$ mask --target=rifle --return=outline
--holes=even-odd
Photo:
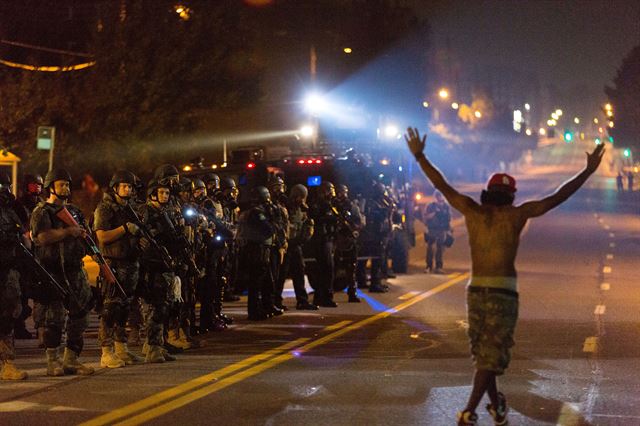
[[[89,230],[85,227],[83,219],[81,225],[67,209],[64,205],[56,214],[56,217],[68,226],[75,226],[80,227],[85,230],[85,236],[83,241],[90,254],[99,265],[102,274],[106,282],[113,285],[121,292],[124,297],[128,297],[126,293],[108,264],[104,258],[95,242],[91,236]]]
[[[191,242],[182,234],[178,232],[168,215],[167,211],[164,211],[159,215],[165,227],[169,231],[171,239],[179,246],[184,249],[189,255],[183,256],[183,260],[187,263],[187,265],[194,275],[195,276],[199,276],[201,272],[196,264],[194,257],[195,251]]]
[[[29,260],[31,264],[35,269],[36,273],[40,276],[40,278],[47,282],[66,300],[69,296],[69,291],[59,283],[57,281],[44,267],[41,263],[39,259],[20,241],[20,236],[18,236],[17,242],[18,246],[21,250],[25,258]]]
[[[165,247],[160,245],[152,235],[148,228],[144,224],[130,204],[127,203],[123,209],[126,220],[127,220],[133,223],[139,228],[141,236],[149,242],[151,246],[161,258],[162,262],[166,269],[173,270],[175,266],[175,262]]]

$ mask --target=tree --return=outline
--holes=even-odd
[[[609,129],[610,136],[613,136],[615,145],[622,147],[629,147],[637,155],[640,151],[640,45],[632,49],[630,53],[624,58],[616,76],[613,81],[614,85],[605,87],[605,92],[609,99],[613,107],[614,117],[614,127]]]
[[[189,12],[187,20],[177,14],[173,2],[162,0],[146,0],[135,2],[124,2],[124,9],[116,2],[100,2],[96,7],[94,31],[88,44],[97,64],[85,70],[71,73],[41,73],[8,69],[0,69],[0,95],[3,100],[0,110],[0,140],[23,158],[35,158],[35,127],[43,124],[56,126],[61,142],[56,156],[70,169],[90,169],[104,178],[116,168],[127,167],[149,170],[166,159],[187,159],[190,141],[186,136],[198,131],[206,120],[206,112],[211,109],[240,107],[254,101],[260,94],[260,70],[252,61],[253,30],[246,24],[245,9],[230,0],[188,2]],[[27,167],[43,168],[41,155],[39,161],[27,161]]]

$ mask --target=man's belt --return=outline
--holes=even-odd
[[[490,287],[468,286],[467,289],[468,292],[473,293],[496,294],[495,293],[508,295],[513,297],[518,298],[518,292],[511,290],[507,289]]]

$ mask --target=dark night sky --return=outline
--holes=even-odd
[[[551,83],[563,91],[579,84],[586,84],[590,96],[596,102],[604,99],[603,86],[611,81],[622,59],[640,40],[640,0],[622,0],[597,1],[587,0],[553,1],[531,0],[527,1],[503,0],[457,0],[444,2],[431,20],[435,46],[448,46],[461,61],[463,65],[504,65],[535,72],[543,85]],[[420,1],[416,0],[416,10],[420,10]]]

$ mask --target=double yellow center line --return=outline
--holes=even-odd
[[[191,403],[195,401],[292,359],[314,348],[325,344],[343,335],[401,311],[458,283],[468,278],[468,273],[449,276],[449,280],[432,289],[418,294],[414,297],[394,307],[355,323],[351,321],[343,321],[324,328],[331,333],[312,341],[308,338],[301,338],[253,356],[223,368],[199,377],[136,402],[117,409],[81,424],[81,426],[94,426],[111,424],[126,425],[136,425],[146,422]]]

